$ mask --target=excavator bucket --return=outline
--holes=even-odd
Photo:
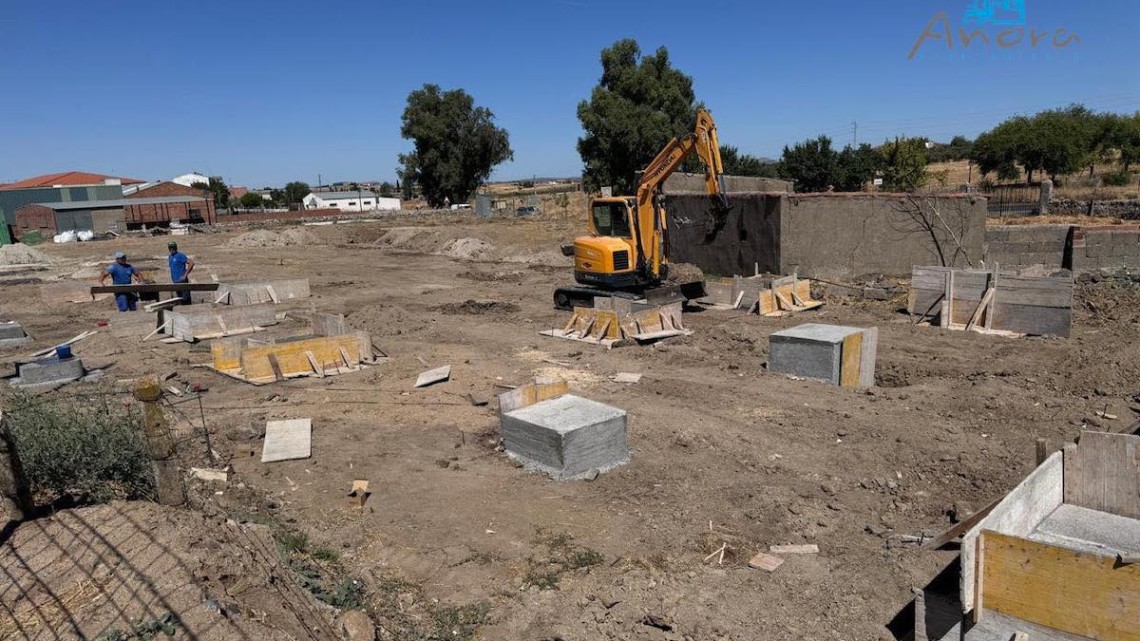
[[[693,333],[682,325],[682,303],[678,302],[656,306],[615,298],[595,299],[595,308],[575,307],[570,319],[562,329],[553,329],[542,331],[542,335],[613,347],[637,343],[649,342],[675,336],[689,335]]]
[[[758,311],[762,316],[777,317],[818,308],[823,305],[823,301],[816,301],[811,298],[810,281],[797,279],[794,275],[788,277],[773,279],[769,288],[760,290],[758,301]]]

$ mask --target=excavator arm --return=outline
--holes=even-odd
[[[645,262],[643,268],[654,277],[662,276],[662,265],[666,264],[665,245],[666,223],[664,213],[657,200],[666,179],[678,169],[693,152],[697,153],[705,168],[706,188],[708,193],[714,200],[714,207],[723,210],[729,208],[723,179],[724,171],[715,123],[710,114],[703,108],[698,110],[696,124],[693,132],[681,138],[673,138],[647,166],[643,172],[637,190],[637,207],[634,224],[639,257],[643,257]]]

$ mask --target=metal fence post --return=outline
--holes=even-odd
[[[143,405],[143,429],[154,470],[158,502],[163,505],[174,506],[183,504],[186,499],[182,479],[175,456],[174,442],[167,425],[165,416],[159,403],[161,389],[156,378],[137,379],[134,390],[134,396]]]

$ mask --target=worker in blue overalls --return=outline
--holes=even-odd
[[[172,283],[189,283],[189,275],[194,268],[195,264],[188,256],[178,250],[178,246],[176,242],[170,242],[168,245],[169,256],[168,261]],[[182,300],[182,304],[191,304],[191,299],[190,290],[177,293]]]
[[[113,285],[130,285],[132,281],[142,283],[142,278],[140,272],[127,262],[127,256],[120,251],[114,254],[115,261],[103,272],[100,278],[100,285],[104,285],[107,278],[111,276]],[[116,301],[120,312],[135,311],[139,295],[132,293],[121,293],[116,295]]]

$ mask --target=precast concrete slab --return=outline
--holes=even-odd
[[[773,372],[793,375],[847,387],[870,387],[874,385],[874,370],[877,348],[877,328],[864,328],[818,324],[807,324],[774,333],[770,336],[770,347],[768,369]]]
[[[0,321],[0,347],[17,345],[21,345],[30,341],[22,326],[18,323],[14,321],[10,321],[4,322]]]
[[[527,468],[545,473],[556,480],[569,480],[586,477],[593,470],[605,472],[629,461],[631,456],[627,443],[627,413],[623,410],[573,395],[566,395],[503,413],[501,419],[501,431],[505,449],[509,456],[523,463]]]
[[[85,370],[80,359],[75,357],[61,359],[54,355],[29,362],[17,364],[17,376],[12,382],[13,386],[24,388],[46,387],[58,385],[81,379],[85,374]]]

